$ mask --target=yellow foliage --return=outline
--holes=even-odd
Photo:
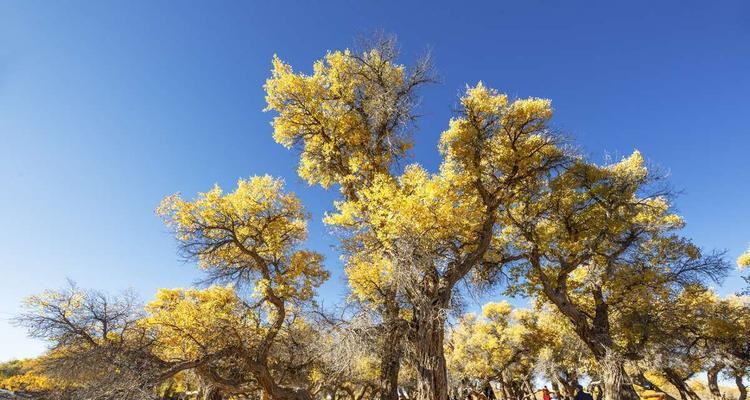
[[[155,299],[146,305],[147,316],[140,323],[155,333],[158,340],[157,352],[165,358],[189,359],[219,351],[228,344],[239,345],[251,341],[259,336],[261,329],[259,325],[260,317],[251,309],[247,308],[232,287],[213,286],[206,289],[160,289],[157,293]]]
[[[368,180],[377,173],[386,172],[393,161],[405,155],[412,145],[411,141],[399,132],[400,118],[406,117],[397,115],[400,98],[404,93],[405,75],[404,67],[384,58],[378,50],[373,50],[358,56],[347,50],[329,53],[314,64],[313,75],[307,75],[294,72],[291,66],[274,56],[272,75],[265,83],[267,110],[277,111],[278,115],[273,119],[274,139],[288,148],[299,143],[302,147],[298,172],[301,177],[311,184],[319,184],[327,188],[336,183],[349,187]]]
[[[745,267],[750,267],[750,248],[749,250],[742,254],[737,260],[737,264],[740,269],[747,268]]]
[[[21,361],[21,373],[16,375],[10,376],[4,379],[0,379],[0,388],[12,391],[41,392],[48,392],[54,390],[58,390],[65,386],[65,384],[43,373],[39,367],[40,359],[30,359]]]
[[[550,101],[546,99],[531,98],[515,100],[509,103],[507,96],[484,86],[481,82],[474,87],[467,88],[466,95],[461,99],[462,117],[451,119],[448,129],[441,136],[439,147],[444,157],[443,171],[445,175],[453,177],[461,186],[465,187],[479,179],[490,192],[494,193],[499,190],[513,188],[508,186],[509,181],[533,176],[537,173],[542,172],[544,163],[561,155],[560,150],[550,140],[546,125],[553,115]]]
[[[446,358],[450,372],[459,378],[482,379],[493,379],[498,377],[501,372],[509,368],[530,368],[535,361],[537,352],[543,343],[535,334],[535,317],[527,310],[513,310],[509,302],[489,302],[482,307],[482,319],[470,313],[465,315],[451,332],[446,347]]]
[[[225,194],[218,185],[208,192],[199,194],[195,201],[185,201],[177,194],[165,198],[156,211],[174,231],[187,256],[196,258],[200,266],[218,276],[237,277],[257,277],[255,291],[264,296],[269,288],[280,298],[310,299],[314,289],[327,279],[328,274],[322,267],[323,256],[312,251],[294,250],[307,238],[307,216],[298,198],[292,193],[283,193],[283,181],[266,175],[240,179],[234,192]]]

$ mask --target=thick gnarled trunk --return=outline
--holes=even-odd
[[[446,363],[444,352],[444,326],[445,322],[444,307],[448,300],[444,300],[425,305],[414,310],[414,330],[412,340],[415,353],[417,372],[417,400],[448,400],[448,385]]]
[[[379,391],[381,400],[398,400],[398,376],[400,368],[400,356],[396,356],[391,353],[384,356],[384,357],[381,361],[379,381]]]
[[[634,389],[632,384],[629,380],[624,368],[624,363],[622,359],[616,355],[613,351],[608,350],[603,358],[597,358],[601,371],[602,380],[604,388],[604,400],[639,400],[640,398]]]

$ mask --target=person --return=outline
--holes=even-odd
[[[576,393],[574,397],[574,400],[593,400],[593,397],[588,393],[584,392],[583,388],[579,383],[576,387]]]
[[[551,400],[551,397],[550,392],[546,385],[545,385],[542,390],[542,394],[543,400]]]

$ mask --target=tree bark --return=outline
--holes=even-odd
[[[400,369],[400,352],[395,348],[399,345],[394,344],[392,349],[383,349],[384,351],[383,357],[381,360],[379,382],[380,388],[381,400],[398,400],[398,377]]]
[[[743,382],[742,378],[742,374],[741,371],[735,374],[735,382],[739,392],[739,395],[738,400],[746,400],[747,398],[747,389]]]
[[[532,385],[528,377],[524,381],[525,386],[529,393],[532,400],[537,400],[537,398]]]
[[[716,363],[707,370],[707,374],[708,388],[713,400],[721,400],[723,397],[721,393],[720,389],[718,385],[718,376],[720,372],[725,366],[723,363]]]
[[[628,377],[624,369],[624,361],[612,351],[608,350],[606,355],[598,360],[600,366],[603,385],[604,387],[604,400],[639,400],[640,398],[633,386],[627,379]]]
[[[447,302],[443,299],[419,307],[414,310],[414,332],[413,343],[415,352],[417,372],[417,400],[448,400],[448,385],[446,363],[444,352],[444,328],[445,318],[443,311]]]
[[[223,397],[218,389],[213,387],[207,387],[203,395],[203,400],[222,400]]]
[[[667,379],[678,391],[682,400],[701,400],[699,396],[687,385],[684,378],[679,375],[674,369],[670,368],[663,369],[664,374]]]
[[[399,308],[395,298],[387,298],[384,312],[385,316],[384,327],[386,331],[381,344],[381,354],[379,378],[379,391],[381,400],[398,400],[398,377],[400,369],[402,354],[402,341],[403,333],[400,328],[399,323]]]
[[[508,381],[504,378],[500,378],[502,379],[501,385],[502,383],[503,399],[506,400],[510,400],[511,398],[511,394]]]

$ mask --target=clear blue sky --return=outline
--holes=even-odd
[[[35,355],[44,348],[7,323],[24,297],[49,287],[60,287],[68,276],[84,286],[114,291],[133,286],[147,300],[158,287],[186,286],[199,276],[194,267],[178,262],[174,243],[153,211],[162,197],[178,190],[190,197],[216,183],[231,187],[238,177],[268,173],[286,178],[288,187],[300,195],[313,215],[311,246],[326,253],[333,277],[321,294],[327,303],[337,301],[345,290],[333,240],[319,221],[335,194],[308,187],[295,176],[296,156],[273,142],[262,89],[274,53],[304,71],[327,50],[347,47],[357,35],[379,29],[399,35],[406,62],[430,46],[443,83],[425,89],[414,158],[433,169],[438,163],[436,140],[447,124],[460,89],[479,80],[513,95],[551,98],[556,109],[555,125],[574,136],[585,152],[598,161],[608,154],[618,158],[638,148],[654,163],[670,171],[673,186],[685,191],[676,204],[688,222],[686,233],[706,248],[726,249],[733,260],[750,242],[750,102],[750,2],[666,1],[618,2],[496,1],[475,4],[397,1],[284,2],[62,1],[0,1],[0,359]],[[736,272],[719,291],[726,294],[740,288]]]

